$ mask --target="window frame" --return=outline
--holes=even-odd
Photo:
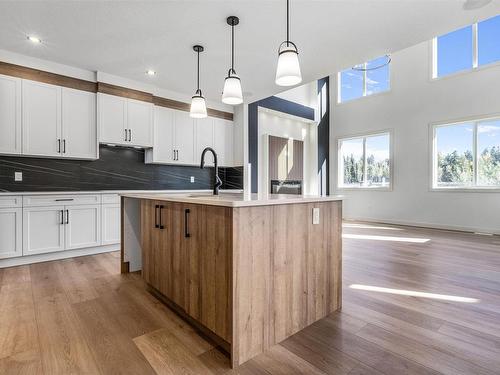
[[[341,191],[346,191],[350,190],[357,191],[361,190],[376,191],[393,191],[394,177],[393,136],[393,129],[386,129],[370,132],[366,132],[336,137],[336,145],[337,149],[336,156],[337,160],[336,161],[337,170],[336,177],[336,190]],[[366,139],[368,138],[383,135],[389,135],[389,165],[390,181],[388,186],[372,186],[372,187],[364,185],[360,186],[351,186],[343,185],[343,166],[341,166],[342,157],[341,152],[341,142],[350,140],[363,139],[363,147],[364,171],[363,175],[365,180],[362,184],[366,183],[367,170],[366,155]]]
[[[489,115],[480,117],[468,117],[455,120],[438,122],[429,124],[429,169],[430,173],[429,178],[429,190],[433,192],[467,192],[471,193],[486,192],[500,192],[500,186],[493,186],[477,185],[478,175],[478,160],[477,155],[478,133],[478,124],[485,121],[494,120],[500,120],[500,113],[499,113]],[[459,186],[455,187],[451,186],[438,186],[437,181],[437,144],[436,129],[442,127],[465,124],[468,123],[473,123],[472,147],[473,159],[473,183],[469,186]]]
[[[472,26],[472,68],[458,71],[442,76],[438,76],[438,39],[440,36],[448,34],[458,30],[454,30],[444,34],[436,36],[430,41],[430,48],[431,52],[430,55],[431,59],[430,70],[430,75],[431,81],[435,81],[452,77],[454,77],[494,67],[500,66],[500,60],[485,64],[479,65],[479,56],[478,33],[478,24],[496,16],[493,16],[480,21],[479,21],[467,26]]]
[[[337,104],[341,104],[353,102],[359,100],[363,98],[376,96],[386,94],[391,91],[392,87],[392,71],[391,66],[392,62],[387,65],[388,71],[388,88],[385,90],[370,94],[367,94],[367,77],[368,71],[366,70],[363,71],[363,92],[362,96],[346,100],[342,100],[342,94],[341,96],[342,88],[342,79],[341,77],[342,73],[348,70],[352,70],[352,68],[343,69],[337,72]],[[369,61],[375,60],[386,55],[383,55],[378,57],[362,63],[357,65],[363,65],[365,70],[367,65]]]

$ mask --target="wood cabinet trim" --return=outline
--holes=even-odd
[[[188,112],[190,111],[190,105],[191,104],[171,99],[155,96],[153,96],[153,102],[155,106],[158,106]],[[207,108],[207,112],[208,116],[212,117],[217,118],[233,121],[233,113],[223,111],[210,108]]]
[[[153,95],[149,93],[120,86],[110,84],[102,82],[97,82],[97,92],[111,95],[123,97],[146,102],[153,103]]]
[[[94,93],[97,92],[97,83],[67,76],[57,74],[32,68],[22,66],[0,61],[0,74],[40,82],[75,89]]]

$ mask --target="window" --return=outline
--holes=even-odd
[[[366,70],[359,70],[351,68],[340,72],[338,75],[339,85],[339,90],[338,101],[339,103],[381,92],[388,91],[390,88],[390,77],[389,64],[387,64],[387,55],[371,60],[357,66]],[[381,67],[377,69],[372,68]]]
[[[462,28],[441,36],[434,38],[433,42],[434,50],[433,56],[434,62],[433,77],[436,78],[445,76],[462,71],[470,70],[481,66],[495,62],[500,61],[500,33],[500,15],[481,22]]]
[[[500,118],[484,120],[472,121],[462,123],[434,126],[433,137],[433,188],[500,188]]]
[[[390,188],[391,180],[390,133],[381,133],[372,135],[340,139],[338,142],[338,188]]]

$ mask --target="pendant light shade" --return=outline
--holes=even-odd
[[[207,117],[206,101],[202,94],[199,83],[199,60],[200,52],[203,52],[204,48],[200,45],[196,45],[192,48],[197,54],[197,89],[194,96],[192,98],[190,109],[190,117],[195,118],[203,118]]]
[[[197,90],[196,94],[195,94],[192,98],[190,109],[190,117],[195,118],[203,118],[207,117],[206,101],[205,100],[201,93],[201,90]]]
[[[243,103],[243,98],[241,85],[241,81],[239,77],[234,69],[234,26],[239,25],[239,18],[235,16],[231,16],[227,18],[227,22],[231,27],[231,68],[229,69],[227,77],[225,79],[223,91],[222,96],[222,102],[226,104],[233,105],[237,105]]]
[[[302,78],[298,56],[298,50],[296,46],[289,38],[289,0],[287,0],[287,37],[286,41],[282,42],[278,50],[278,61],[275,81],[278,86],[291,86],[302,82]]]

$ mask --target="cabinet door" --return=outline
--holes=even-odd
[[[165,294],[168,297],[179,306],[186,310],[185,298],[186,280],[187,276],[186,269],[187,254],[185,253],[183,244],[185,240],[184,223],[184,213],[183,204],[179,203],[161,202],[165,207],[162,211],[162,223],[165,223],[165,228],[160,231],[160,249],[162,253],[162,264],[168,262],[172,263],[168,266],[169,272],[165,273],[165,283],[168,287]]]
[[[197,157],[194,154],[194,120],[190,117],[188,112],[180,111],[175,111],[174,114],[174,148],[177,152],[177,154],[175,162],[181,164],[196,164],[199,162]]]
[[[120,243],[121,239],[120,230],[121,232],[121,215],[120,204],[106,204],[102,206],[102,212],[101,229],[102,245],[106,245]]]
[[[96,159],[97,157],[97,149],[96,114],[95,110],[96,104],[96,94],[84,91],[66,88],[62,88],[62,137],[63,141],[62,154],[66,157]]]
[[[100,244],[100,229],[101,231],[100,221],[101,215],[100,211],[101,205],[82,205],[80,206],[65,206],[65,244],[66,249],[74,249],[99,246]]]
[[[151,147],[153,146],[153,105],[154,104],[136,100],[128,99],[127,106],[127,126],[129,130],[129,143],[134,146]]]
[[[17,154],[21,154],[21,79],[8,76],[0,75],[0,153]]]
[[[65,250],[64,237],[64,230],[65,228],[63,215],[65,206],[53,206],[51,207],[31,207],[23,209],[23,255],[28,255],[60,251]]]
[[[219,165],[227,167],[233,166],[233,123],[229,121],[221,119],[214,119],[214,147],[219,157]]]
[[[201,157],[203,150],[207,147],[214,148],[214,122],[213,118],[208,117],[204,119],[196,119],[195,122],[195,156]],[[214,160],[212,153],[207,153],[205,157],[205,164],[208,166],[213,166]],[[221,165],[219,159],[218,161],[219,165]]]
[[[230,296],[232,260],[232,244],[230,235],[232,228],[232,209],[226,207],[208,206],[192,204],[188,204],[183,207],[190,210],[186,220],[187,232],[191,235],[184,240],[186,259],[186,310],[195,318],[212,331],[229,342],[231,341],[231,301]]]
[[[154,106],[154,142],[152,150],[146,150],[146,162],[161,163],[174,163],[174,138],[173,123],[174,111],[165,107]]]
[[[33,81],[22,80],[22,95],[23,99],[22,110],[23,150],[23,154],[37,156],[61,156],[61,95],[61,87]]]
[[[127,128],[126,124],[127,106],[127,98],[98,93],[98,115],[99,137],[99,141],[102,143],[123,144],[128,144],[128,134],[125,133]]]
[[[4,208],[0,210],[0,259],[21,256],[22,254],[22,208]]]
[[[158,246],[158,233],[159,229],[157,228],[158,216],[158,205],[156,201],[143,199],[141,202],[141,238],[142,260],[142,276],[146,283],[159,290],[158,271],[159,266],[158,261],[158,254],[157,250]]]

